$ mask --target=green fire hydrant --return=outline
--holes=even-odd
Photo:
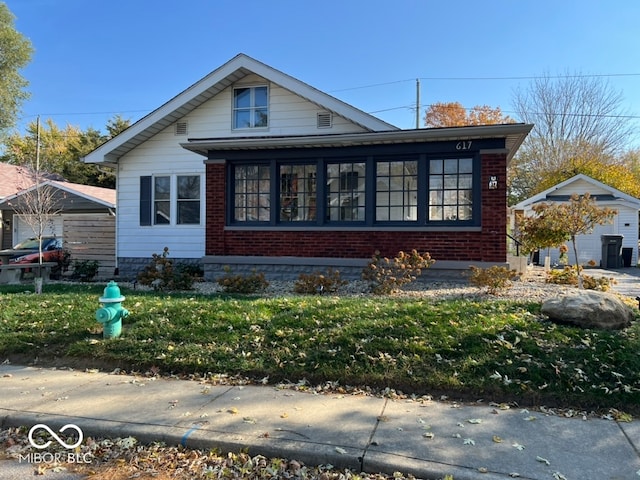
[[[117,283],[112,280],[108,284],[104,290],[103,296],[99,298],[99,302],[104,306],[96,311],[96,317],[97,321],[104,324],[103,335],[104,339],[120,337],[122,329],[122,319],[129,315],[129,311],[122,307],[121,303],[126,299],[121,293]]]

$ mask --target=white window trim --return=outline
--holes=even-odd
[[[270,127],[271,116],[270,87],[267,83],[258,83],[254,84],[237,84],[232,87],[231,96],[231,131],[240,131],[244,132],[249,131],[264,131],[269,129]],[[253,92],[255,88],[265,87],[267,90],[267,125],[263,127],[257,127],[253,126],[247,127],[235,127],[235,115],[237,110],[246,110],[246,108],[242,108],[236,109],[235,104],[235,91],[238,89],[243,89],[247,88],[252,90],[252,99],[254,95]],[[257,108],[253,102],[249,108],[252,112]]]
[[[205,212],[205,195],[204,174],[195,172],[180,172],[178,173],[154,173],[152,176],[152,197],[151,201],[152,209],[152,222],[151,226],[158,228],[177,227],[181,228],[198,227],[204,226]],[[196,176],[200,178],[200,217],[198,223],[188,224],[181,224],[177,223],[178,213],[178,191],[177,178],[184,176]],[[158,177],[170,177],[170,193],[169,197],[170,207],[169,213],[170,217],[170,222],[166,224],[159,224],[155,223],[155,179]]]

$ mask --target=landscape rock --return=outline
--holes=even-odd
[[[628,327],[635,317],[633,310],[613,294],[591,290],[578,290],[544,301],[541,308],[541,312],[555,322],[572,324],[584,328],[595,328],[613,330]]]

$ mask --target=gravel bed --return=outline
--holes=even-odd
[[[466,281],[436,280],[432,281],[421,279],[404,287],[401,291],[394,293],[393,297],[406,298],[456,298],[479,299],[516,299],[542,301],[550,297],[554,297],[575,289],[575,287],[565,286],[545,283],[545,276],[543,271],[533,270],[523,279],[514,281],[511,287],[493,295],[486,294],[486,289],[482,289],[469,285]],[[270,281],[266,291],[260,294],[267,297],[288,296],[295,295],[294,290],[295,281]],[[366,296],[370,295],[367,281],[350,281],[335,294],[328,294],[335,296]],[[216,282],[202,282],[194,284],[195,291],[203,294],[222,293],[222,288]]]

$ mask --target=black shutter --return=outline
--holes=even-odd
[[[152,176],[142,176],[140,179],[140,195],[139,214],[140,226],[150,226],[152,217]]]

